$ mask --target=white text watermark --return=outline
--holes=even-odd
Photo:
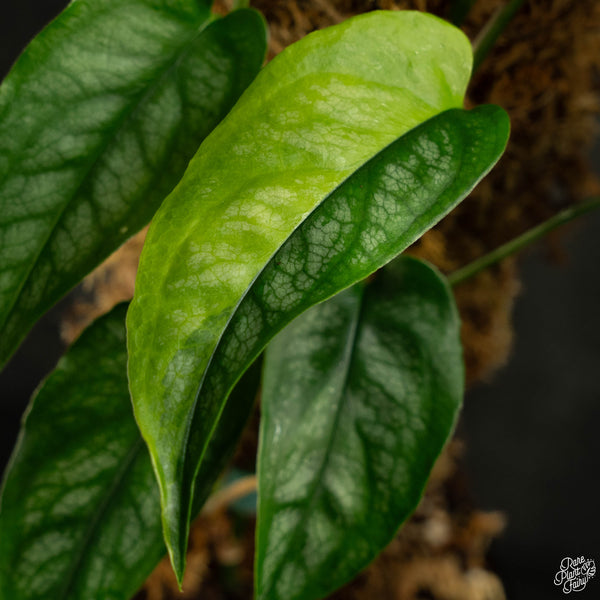
[[[573,591],[582,591],[586,586],[589,581],[595,575],[596,569],[594,559],[587,559],[583,556],[573,558],[567,557],[562,559],[559,570],[554,577],[554,584],[561,587],[563,592],[567,594]]]

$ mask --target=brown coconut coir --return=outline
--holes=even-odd
[[[505,155],[493,171],[462,204],[409,250],[449,273],[599,189],[587,165],[587,153],[597,133],[600,79],[600,3],[595,0],[528,0],[510,24],[471,81],[466,104],[497,103],[508,111],[511,118],[512,135]],[[440,457],[418,509],[383,554],[349,585],[332,596],[337,600],[370,600],[374,598],[413,600],[424,596],[438,600],[500,600],[505,597],[500,581],[484,568],[487,544],[502,529],[502,517],[473,509],[459,467],[460,443],[454,440]],[[168,561],[161,562],[139,595],[139,599],[202,598],[206,600],[231,600],[252,597],[253,522],[230,517],[224,504],[199,517],[192,530],[184,595],[178,592]],[[518,288],[515,259],[509,259],[455,289],[463,324],[462,332],[468,384],[488,375],[505,360],[511,343],[510,310]],[[331,25],[359,13],[376,9],[419,9],[447,16],[449,0],[256,0],[251,4],[264,13],[271,32],[269,58],[311,31]],[[71,341],[85,325],[119,301],[132,297],[135,272],[144,234],[139,234],[119,250],[84,282],[88,297],[74,306],[64,325],[65,338]],[[462,28],[472,40],[498,7],[505,3],[500,0],[478,0]],[[237,462],[246,463],[256,450],[257,418],[246,433]]]

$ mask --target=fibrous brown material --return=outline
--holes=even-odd
[[[475,76],[469,89],[469,103],[495,103],[506,109],[511,117],[511,137],[505,154],[496,168],[476,189],[437,229],[446,241],[445,263],[438,266],[450,271],[497,247],[564,208],[598,191],[598,183],[589,170],[588,153],[598,133],[598,115],[600,111],[600,4],[594,0],[529,0],[510,24]],[[463,321],[463,336],[468,381],[472,382],[487,375],[506,359],[510,346],[510,317],[511,301],[518,289],[514,276],[509,276],[514,267],[509,264],[485,273],[457,290],[457,298]],[[465,27],[473,36],[502,2],[487,0],[478,2]]]
[[[69,344],[73,342],[86,327],[95,319],[108,312],[119,302],[128,301],[133,297],[135,279],[140,255],[148,228],[144,228],[137,235],[133,236],[88,276],[84,280],[81,287],[81,294],[77,301],[70,306],[61,324],[61,335],[64,341]]]
[[[466,104],[497,103],[506,109],[511,117],[512,135],[505,155],[494,170],[461,205],[409,250],[449,273],[599,189],[587,166],[587,152],[597,132],[597,118],[600,111],[600,3],[596,0],[529,0],[510,24],[473,79]],[[505,596],[498,578],[484,568],[487,544],[503,528],[500,515],[476,512],[457,491],[463,488],[457,455],[459,446],[454,441],[439,459],[420,507],[383,554],[352,583],[332,597],[336,600],[414,600],[425,597],[440,600],[502,600]],[[174,598],[232,599],[252,597],[252,523],[246,522],[241,533],[236,531],[233,522],[223,511],[211,517],[202,517],[193,528],[185,595],[179,595],[168,563],[162,562],[139,596],[154,600]],[[462,334],[468,383],[488,376],[505,360],[511,345],[511,306],[519,287],[514,258],[457,287],[455,293],[463,321]],[[354,14],[376,9],[418,9],[444,16],[450,7],[448,0],[255,0],[252,4],[265,14],[271,30],[269,58],[311,31],[335,24]],[[82,327],[86,319],[106,311],[112,303],[131,295],[140,239],[125,246],[91,277],[99,306],[89,302],[78,313],[78,327]],[[463,29],[473,39],[503,0],[478,0]],[[245,447],[252,453],[255,430],[247,436]]]

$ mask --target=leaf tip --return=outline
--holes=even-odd
[[[181,507],[180,497],[175,500],[164,495],[163,479],[159,476],[159,486],[161,490],[162,521],[163,529],[163,536],[172,568],[177,581],[179,590],[182,591],[183,582],[186,563],[186,554],[189,531],[189,518],[183,520],[181,511],[173,507]]]
[[[167,547],[170,561],[172,567],[177,581],[179,592],[183,592],[183,582],[185,570],[186,554],[176,547],[169,543],[167,543]]]
[[[510,132],[510,117],[507,111],[503,108],[495,104],[484,104],[472,109],[475,111],[486,116],[489,120],[494,122],[502,131],[502,132],[508,140]]]

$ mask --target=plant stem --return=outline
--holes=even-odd
[[[213,514],[257,490],[257,478],[254,474],[239,479],[218,491],[209,498],[202,509],[202,514],[205,516]]]
[[[232,6],[232,11],[234,11],[243,8],[248,8],[250,3],[250,0],[234,0]]]
[[[499,8],[479,33],[473,43],[473,50],[474,58],[472,71],[475,72],[494,45],[497,39],[520,8],[525,0],[510,0],[507,4]]]
[[[600,207],[600,197],[594,197],[582,203],[564,210],[537,226],[529,230],[492,251],[450,274],[447,278],[450,285],[454,287],[507,257],[518,252],[527,246],[541,238],[558,227],[588,212]]]

